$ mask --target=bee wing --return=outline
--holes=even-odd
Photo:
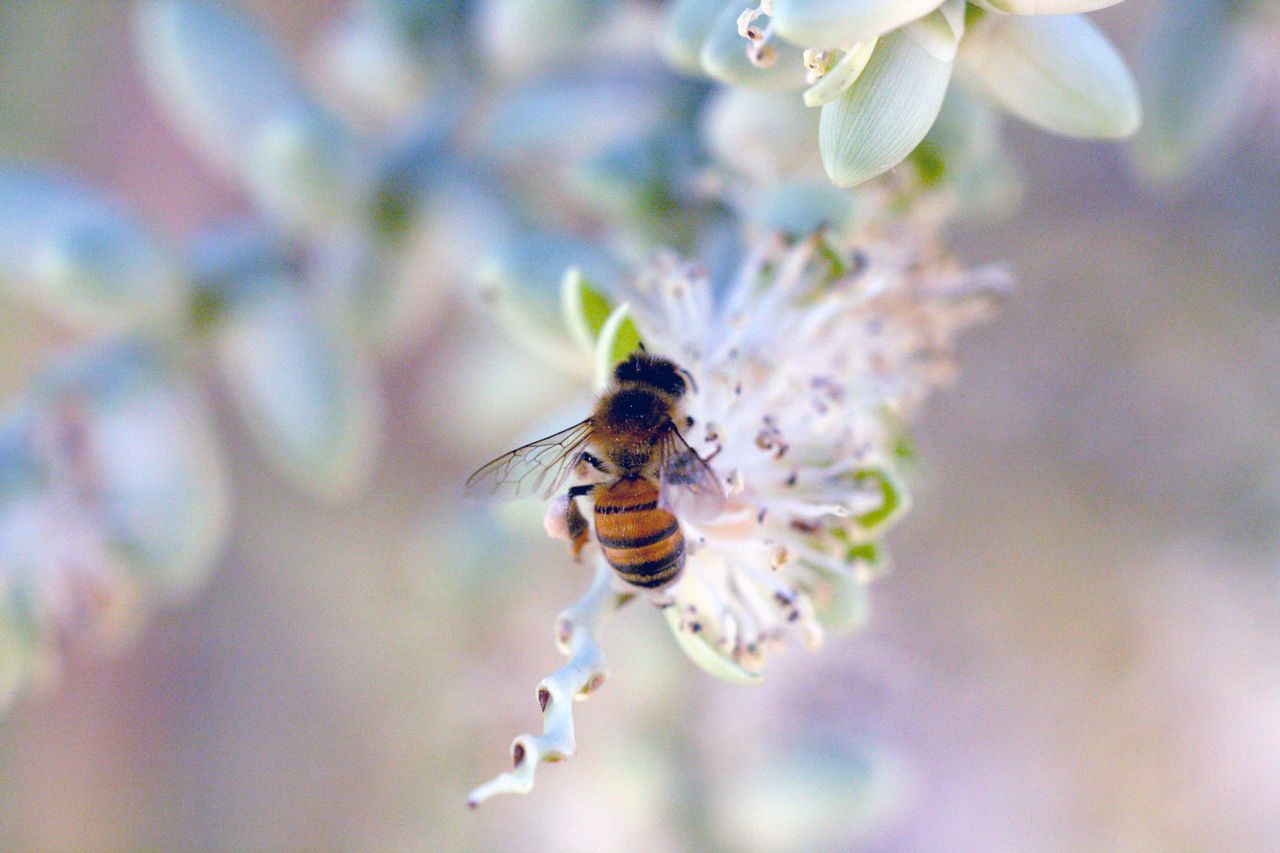
[[[693,518],[712,518],[722,510],[726,499],[722,483],[711,467],[683,438],[674,425],[663,440],[661,448],[660,499],[663,506],[679,514],[684,513]]]
[[[468,478],[465,488],[466,496],[474,499],[505,500],[519,498],[541,493],[543,499],[548,498],[563,484],[580,452],[588,443],[594,431],[593,420],[587,419],[569,428],[511,451],[493,460],[479,469]]]

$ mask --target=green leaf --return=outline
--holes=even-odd
[[[940,148],[926,140],[916,147],[908,158],[909,162],[915,167],[921,182],[926,188],[935,188],[939,186],[945,181],[947,172],[945,158]]]
[[[846,562],[864,561],[874,565],[880,563],[880,554],[879,545],[874,542],[865,542],[851,546],[846,553]]]
[[[623,303],[615,308],[607,317],[601,329],[595,345],[596,377],[597,388],[602,389],[607,386],[613,367],[637,350],[640,344],[640,335],[630,315],[629,305]]]
[[[583,287],[583,310],[586,321],[593,337],[598,338],[601,334],[613,309],[608,299],[594,289],[588,286]]]

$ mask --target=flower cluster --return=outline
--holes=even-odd
[[[571,272],[564,281],[567,334],[593,355],[599,388],[617,359],[638,344],[683,366],[693,380],[685,412],[693,421],[686,437],[724,482],[728,502],[713,514],[677,507],[687,544],[686,567],[674,585],[653,596],[681,649],[700,667],[735,684],[756,684],[769,651],[791,639],[816,648],[827,630],[848,630],[860,624],[865,610],[863,586],[887,568],[881,537],[908,505],[900,469],[904,452],[904,426],[932,390],[952,378],[955,334],[988,314],[1009,283],[997,269],[964,272],[910,226],[881,223],[833,244],[825,233],[796,239],[761,234],[735,274],[719,280],[700,265],[661,254],[613,295],[621,301],[602,321],[589,319],[581,307],[603,297],[585,293],[581,276]],[[574,748],[569,702],[596,689],[604,678],[604,663],[596,639],[604,614],[632,597],[600,557],[597,578],[586,598],[560,619],[559,638],[571,662],[537,688],[546,726],[543,736],[522,735],[513,744],[514,769],[472,793],[473,805],[500,791],[529,791],[538,761],[565,758]],[[547,530],[558,536],[563,508],[558,499],[549,506]]]
[[[201,400],[180,385],[160,351],[145,345],[113,343],[71,354],[50,365],[19,404],[0,421],[0,658],[0,706],[6,705],[27,682],[47,682],[57,669],[66,648],[116,648],[129,637],[147,610],[157,602],[184,598],[196,588],[217,555],[227,528],[228,489],[217,445]]]
[[[758,677],[767,649],[794,633],[813,646],[821,640],[823,623],[846,626],[857,619],[836,609],[859,597],[844,586],[866,583],[885,569],[880,537],[907,506],[899,469],[904,426],[932,389],[951,379],[954,334],[986,314],[1007,285],[999,271],[962,272],[906,243],[871,243],[843,253],[814,236],[790,246],[783,240],[762,240],[723,291],[715,295],[705,270],[664,257],[635,279],[629,302],[641,337],[652,351],[671,357],[691,372],[696,389],[686,408],[695,423],[689,438],[725,480],[729,501],[719,515],[686,523],[691,546],[687,571],[672,590],[667,616],[683,646],[696,661],[728,679],[751,683]]]
[[[856,186],[896,166],[920,144],[935,121],[954,76],[1013,115],[1058,134],[1111,140],[1131,135],[1138,128],[1140,113],[1136,88],[1126,66],[1106,37],[1081,13],[1113,4],[1120,0],[872,0],[765,0],[750,8],[741,0],[673,0],[668,10],[662,45],[666,58],[679,69],[707,75],[729,85],[780,91],[802,91],[805,105],[821,108],[820,151],[829,180],[841,187]]]
[[[715,518],[684,514],[689,551],[684,577],[658,602],[677,643],[699,667],[736,683],[755,683],[769,651],[793,637],[811,645],[864,619],[864,584],[887,568],[881,536],[906,507],[904,426],[930,391],[950,378],[955,333],[985,314],[1005,283],[996,271],[962,271],[936,241],[954,217],[1007,208],[1015,184],[1001,158],[998,116],[948,83],[961,69],[1008,111],[1068,134],[1115,137],[1131,131],[1138,113],[1127,71],[1086,18],[1023,15],[1105,3],[844,2],[677,0],[661,22],[653,6],[581,0],[402,0],[353,4],[316,43],[309,74],[232,6],[212,0],[138,0],[133,21],[141,71],[167,118],[201,156],[246,193],[254,214],[172,242],[82,183],[25,166],[0,168],[0,288],[58,318],[80,341],[66,363],[57,359],[10,407],[0,438],[0,701],[50,667],[67,640],[118,638],[146,607],[188,591],[210,567],[226,534],[226,473],[196,386],[208,361],[267,460],[304,492],[320,499],[347,499],[369,483],[381,441],[378,359],[395,358],[424,337],[451,288],[477,294],[518,341],[596,386],[639,341],[690,371],[690,440],[724,481],[729,503]],[[600,686],[605,666],[597,637],[609,612],[633,598],[602,561],[590,591],[557,625],[568,665],[538,686],[545,733],[515,740],[515,768],[472,796],[529,788],[537,763],[573,752],[571,700]],[[739,86],[711,88],[676,78],[650,55],[659,29],[667,58]],[[870,180],[906,158],[910,167]]]
[[[14,455],[0,502],[0,605],[8,639],[1,708],[27,678],[56,669],[57,652],[73,638],[76,645],[114,648],[126,634],[108,638],[105,626],[135,624],[150,607],[185,595],[211,568],[227,532],[225,475],[212,427],[196,389],[205,362],[216,365],[236,410],[270,462],[301,490],[321,501],[343,500],[361,491],[372,473],[382,419],[369,353],[316,295],[300,285],[298,265],[264,222],[220,227],[180,247],[162,239],[125,208],[76,180],[33,167],[13,165],[0,168],[0,283],[8,294],[44,310],[73,339],[6,408],[8,448]]]
[[[268,462],[303,493],[322,501],[346,501],[360,494],[373,476],[381,444],[383,407],[376,377],[378,360],[397,358],[428,333],[448,292],[474,283],[480,271],[536,292],[539,268],[565,257],[607,278],[608,270],[591,263],[602,251],[554,222],[532,221],[518,209],[557,209],[533,198],[536,187],[502,192],[504,172],[519,172],[549,144],[564,156],[563,138],[592,139],[562,166],[582,173],[573,220],[619,222],[637,231],[684,215],[683,227],[696,219],[666,187],[675,173],[653,165],[640,185],[622,144],[674,122],[677,83],[648,72],[595,88],[593,111],[566,115],[562,105],[584,102],[555,76],[567,41],[604,26],[610,16],[580,14],[579,29],[558,27],[529,43],[530,21],[493,3],[483,13],[453,0],[359,4],[336,18],[314,45],[315,73],[298,64],[235,4],[216,0],[139,0],[131,5],[139,71],[167,120],[213,169],[242,188],[253,212],[173,240],[95,187],[40,165],[0,163],[0,292],[37,309],[70,340],[71,361],[98,365],[78,380],[76,398],[132,403],[113,389],[182,400],[171,407],[127,407],[132,430],[116,430],[64,464],[43,437],[61,434],[61,395],[46,391],[63,370],[62,353],[6,406],[6,447],[15,467],[5,471],[0,510],[0,644],[7,698],[53,660],[67,635],[101,636],[85,595],[115,621],[133,623],[152,605],[174,598],[164,577],[197,579],[208,571],[225,536],[225,472],[197,390],[210,367]],[[103,477],[150,471],[159,483],[185,483],[198,461],[207,491],[179,499],[178,486],[151,489]],[[98,436],[105,413],[98,406],[76,405],[86,436]],[[128,485],[130,529],[120,534],[113,495]],[[470,55],[506,57],[479,73],[466,72]],[[483,119],[498,129],[470,139],[461,129]],[[603,132],[600,105],[617,118]],[[630,48],[609,47],[625,63]],[[543,109],[520,112],[541,96]]]

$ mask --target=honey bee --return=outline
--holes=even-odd
[[[476,471],[465,484],[469,497],[516,498],[540,493],[545,500],[559,491],[571,474],[597,481],[568,487],[564,519],[576,558],[589,539],[589,526],[576,501],[587,496],[592,500],[595,536],[608,563],[627,584],[655,591],[675,581],[685,564],[685,538],[674,510],[690,496],[703,511],[716,512],[725,500],[723,487],[710,465],[689,446],[678,429],[680,403],[693,384],[688,373],[671,361],[639,351],[615,367],[612,382],[589,417],[574,426],[506,453]]]

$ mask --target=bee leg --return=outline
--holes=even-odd
[[[575,498],[590,493],[595,486],[590,485],[572,486],[568,491],[568,505],[565,518],[572,545],[572,553],[576,562],[581,560],[580,554],[582,549],[588,542],[589,527],[586,519],[577,506]]]

